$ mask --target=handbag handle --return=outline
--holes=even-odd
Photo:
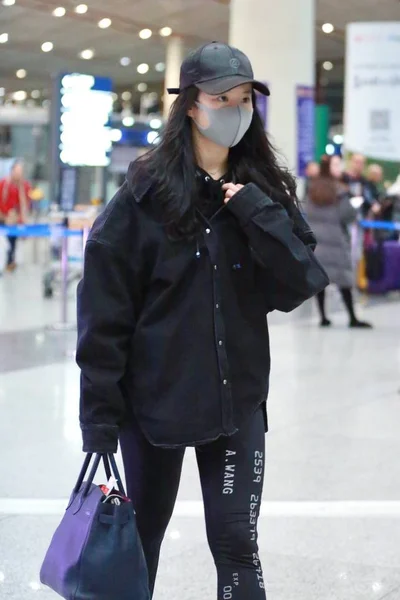
[[[107,478],[109,479],[113,473],[117,482],[119,491],[122,495],[126,496],[125,490],[123,485],[115,459],[114,454],[96,454],[95,460],[91,469],[83,491],[83,497],[86,497],[88,494],[97,472],[102,458]],[[94,454],[90,453],[86,455],[82,468],[75,486],[73,490],[73,497],[77,494],[81,488],[86,474],[93,456]]]

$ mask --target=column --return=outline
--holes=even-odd
[[[285,163],[297,174],[298,150],[297,86],[315,86],[315,0],[231,0],[230,27],[230,44],[245,52],[251,60],[256,78],[270,84],[271,95],[268,101],[268,117],[267,130],[272,141],[283,154]]]
[[[165,83],[163,107],[164,107],[163,113],[165,118],[167,118],[172,104],[176,98],[176,96],[168,95],[167,88],[172,87],[179,87],[179,80],[181,64],[184,58],[183,47],[183,39],[177,36],[173,36],[168,39],[166,51],[166,60]]]

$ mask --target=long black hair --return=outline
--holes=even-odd
[[[192,119],[186,115],[197,99],[199,92],[197,88],[193,86],[180,93],[171,109],[170,115],[158,146],[136,161],[133,169],[138,176],[143,168],[147,175],[155,180],[154,193],[162,212],[170,234],[179,237],[191,237],[197,230],[196,202],[198,198],[196,175],[196,162],[192,138]],[[260,116],[256,108],[255,93],[253,92],[254,113],[250,127],[242,139],[229,153],[229,169],[233,174],[236,182],[244,185],[253,182],[275,201],[280,202],[290,215],[297,201],[295,180],[288,170],[279,166],[276,153],[267,136]]]

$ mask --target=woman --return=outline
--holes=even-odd
[[[351,244],[349,229],[350,225],[355,222],[357,215],[356,202],[352,204],[350,195],[346,186],[341,183],[342,172],[342,159],[338,156],[323,156],[320,169],[320,176],[311,183],[309,191],[309,201],[307,209],[307,218],[315,234],[318,243],[316,254],[327,272],[331,282],[338,286],[349,317],[349,327],[354,328],[369,328],[373,327],[368,323],[358,320],[355,314],[352,290],[354,278],[352,265]],[[329,327],[333,323],[326,317],[325,302],[325,290],[321,290],[317,296],[318,306],[321,319],[321,327]]]
[[[0,222],[10,226],[27,222],[29,207],[29,198],[31,187],[24,179],[23,165],[20,161],[16,161],[11,169],[10,176],[0,181]],[[16,266],[15,257],[17,240],[17,236],[8,236],[9,247],[6,268],[11,272],[15,270]]]
[[[84,276],[78,292],[79,337],[77,359],[82,371],[81,422],[85,452],[115,452],[120,439],[129,494],[134,502],[153,594],[161,543],[174,508],[186,446],[195,446],[203,492],[208,538],[218,572],[218,599],[263,600],[265,591],[257,544],[257,522],[260,508],[265,460],[266,403],[270,362],[266,314],[272,310],[290,311],[328,285],[328,278],[313,254],[315,239],[296,207],[294,179],[278,166],[255,107],[255,89],[269,95],[267,87],[254,79],[250,62],[242,52],[223,44],[211,43],[191,54],[183,63],[178,94],[159,146],[130,166],[127,180],[95,225],[86,248]]]

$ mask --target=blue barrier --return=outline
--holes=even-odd
[[[0,236],[7,236],[28,238],[51,237],[73,237],[82,236],[83,234],[82,230],[71,230],[63,226],[57,225],[36,224],[32,225],[24,225],[0,226]]]
[[[361,226],[366,229],[380,229],[390,231],[400,231],[400,223],[398,222],[375,221],[370,221],[364,220],[360,222]]]

